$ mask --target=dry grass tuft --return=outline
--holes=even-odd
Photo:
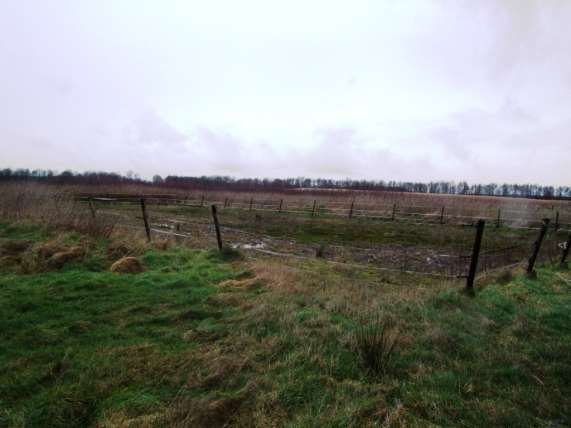
[[[243,279],[233,279],[222,281],[219,285],[220,288],[225,289],[238,289],[251,290],[257,286],[262,282],[257,278],[245,278]]]
[[[304,287],[300,276],[300,271],[285,264],[272,260],[256,260],[251,263],[250,267],[257,279],[262,281],[270,288],[275,291],[290,293],[299,292]]]
[[[124,274],[125,273],[133,274],[136,273],[140,273],[144,271],[144,268],[141,262],[135,257],[123,257],[111,265],[110,270],[111,272]]]
[[[60,235],[49,241],[26,246],[25,251],[19,253],[17,257],[13,257],[12,261],[17,268],[24,273],[37,273],[60,269],[69,262],[80,260],[85,256],[88,250],[88,243],[83,242],[78,245],[69,246],[65,241],[66,235]]]

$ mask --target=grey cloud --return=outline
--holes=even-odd
[[[179,2],[174,8],[150,1],[143,8],[136,0],[89,2],[78,1],[32,2],[6,0],[0,18],[0,143],[2,167],[136,171],[146,178],[156,174],[220,174],[242,176],[317,176],[422,180],[447,179],[482,181],[535,181],[546,184],[568,184],[571,128],[571,58],[567,46],[571,36],[571,2],[564,0],[511,0],[390,2],[332,3],[318,0],[310,7],[294,0],[278,12],[264,3],[250,0],[231,7],[232,13],[221,15],[218,7],[209,3]],[[325,8],[330,19],[322,19]]]

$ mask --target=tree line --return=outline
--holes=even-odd
[[[15,181],[34,181],[51,184],[94,185],[118,186],[128,184],[194,190],[272,191],[295,191],[300,189],[390,191],[461,195],[516,197],[550,199],[571,199],[571,186],[546,186],[534,184],[470,184],[466,181],[454,182],[450,181],[412,182],[376,180],[329,179],[300,177],[280,179],[256,178],[237,178],[226,176],[202,176],[198,177],[169,175],[164,178],[157,174],[150,180],[146,180],[129,171],[124,175],[106,172],[87,172],[79,173],[67,170],[60,173],[49,170],[10,169],[10,168],[0,170],[0,182]]]

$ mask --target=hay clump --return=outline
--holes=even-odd
[[[137,257],[128,256],[130,257],[124,257],[114,262],[110,268],[111,272],[124,274],[125,273],[139,273],[144,271],[144,267]]]
[[[73,247],[68,250],[56,252],[49,258],[48,263],[51,267],[58,268],[62,267],[67,263],[79,259],[84,256],[85,252],[83,248],[79,247]]]

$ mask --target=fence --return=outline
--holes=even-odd
[[[489,208],[479,210],[449,206],[432,206],[389,204],[375,204],[353,201],[349,203],[330,201],[326,204],[315,199],[311,201],[278,199],[258,199],[250,198],[242,199],[226,198],[222,200],[210,199],[203,195],[199,198],[178,199],[165,195],[142,195],[148,204],[165,205],[182,205],[194,207],[206,207],[215,205],[223,209],[239,209],[251,211],[269,211],[285,214],[319,216],[342,217],[359,219],[396,220],[406,221],[427,222],[474,225],[478,219],[482,219],[496,226],[507,225],[514,227],[535,229],[540,227],[544,218],[550,218],[555,228],[569,229],[571,225],[571,203],[568,209],[563,211],[539,207],[524,211],[506,208]],[[140,196],[134,196],[107,194],[83,194],[76,196],[81,200],[86,200],[90,198],[103,202],[109,202],[138,203]]]
[[[447,252],[432,247],[393,245],[359,247],[336,242],[318,246],[298,243],[286,236],[281,238],[248,231],[225,224],[224,219],[224,210],[232,208],[251,211],[276,211],[287,212],[283,207],[283,200],[275,210],[274,201],[256,201],[252,199],[240,202],[224,201],[220,204],[222,208],[218,215],[222,215],[220,225],[216,214],[214,223],[207,218],[182,218],[171,219],[172,215],[159,211],[163,205],[180,205],[188,207],[208,207],[209,201],[201,200],[151,200],[157,211],[152,213],[149,227],[147,224],[147,214],[143,208],[145,204],[141,199],[142,216],[137,218],[138,224],[132,224],[128,227],[145,228],[150,239],[150,233],[170,236],[176,239],[201,239],[203,243],[214,246],[213,239],[216,235],[216,245],[222,249],[222,241],[228,246],[261,253],[271,256],[290,257],[305,259],[319,257],[333,264],[432,276],[450,279],[468,278],[472,275],[471,281],[499,270],[522,264],[531,256],[537,232],[530,230],[525,242],[491,248],[485,244],[482,250],[478,249],[476,257],[478,262],[472,267],[475,255],[466,248],[453,252]],[[566,239],[564,231],[558,223],[557,228],[553,227],[546,231],[547,236],[538,254],[538,262],[554,262],[561,254]],[[118,203],[134,202],[134,198],[96,198],[108,206]],[[117,224],[127,226],[126,219],[134,220],[126,214],[108,212],[103,215],[117,216]],[[288,212],[302,212],[316,217],[316,204],[309,209]],[[488,225],[488,230],[496,228],[496,221]],[[469,234],[475,229],[467,228],[465,232]],[[346,221],[351,221],[349,214]],[[394,208],[390,215],[394,216]],[[217,213],[213,208],[213,215]]]
[[[63,225],[67,217],[69,224],[86,224],[93,233],[108,234],[112,227],[143,231],[149,240],[156,236],[167,236],[177,240],[191,241],[194,247],[222,248],[222,241],[227,246],[274,256],[308,259],[319,257],[333,264],[454,279],[469,277],[472,270],[474,280],[497,270],[529,261],[536,245],[539,229],[515,229],[504,227],[496,231],[497,220],[488,221],[476,265],[472,246],[475,228],[442,220],[442,208],[434,225],[400,218],[395,205],[387,208],[382,221],[359,222],[352,219],[358,212],[358,206],[353,202],[348,208],[347,216],[340,221],[338,216],[330,216],[317,201],[301,203],[298,209],[292,208],[293,202],[288,202],[289,208],[283,200],[256,200],[252,198],[234,201],[227,198],[219,203],[217,212],[219,219],[218,229],[213,222],[208,198],[176,200],[159,197],[146,198],[126,197],[91,197],[67,198],[63,195],[52,197],[19,194],[10,199],[5,194],[0,201],[0,214],[13,213],[14,219],[24,219],[27,212],[33,212],[37,221],[48,221]],[[291,224],[303,228],[328,223],[339,229],[361,228],[367,233],[383,229],[382,239],[376,241],[342,240],[334,232],[323,246],[319,242],[305,243],[289,233],[288,227],[281,228],[278,233],[269,232],[278,226]],[[568,234],[561,225],[561,216],[557,216],[546,230],[544,239],[536,255],[537,263],[555,262],[561,259],[563,250],[568,247]],[[304,214],[288,216],[288,212]],[[446,245],[451,239],[456,245]]]

